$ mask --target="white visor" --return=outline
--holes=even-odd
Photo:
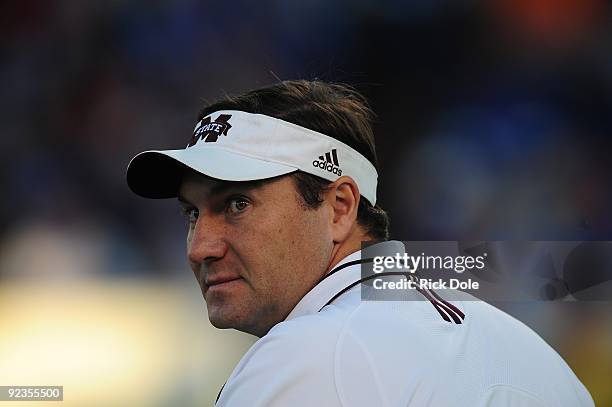
[[[361,195],[374,206],[376,202],[377,174],[375,167],[361,154],[347,145],[331,137],[291,123],[264,115],[231,110],[214,112],[207,116],[196,125],[192,139],[187,148],[176,150],[146,151],[135,156],[128,165],[127,182],[134,193],[149,198],[169,198],[177,196],[185,166],[210,177],[228,181],[247,181],[265,179],[290,173],[299,170],[333,182],[341,176],[349,176],[357,183]]]

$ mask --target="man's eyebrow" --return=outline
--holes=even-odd
[[[178,192],[177,198],[179,202],[180,203],[186,205],[191,205],[191,203],[184,197],[179,193]]]
[[[267,180],[256,180],[252,181],[243,181],[223,182],[216,185],[211,188],[209,195],[212,196],[217,196],[225,194],[229,192],[236,191],[242,191],[249,190],[261,187],[265,184]],[[177,196],[179,202],[185,204],[192,205],[192,203],[185,197],[179,193]]]
[[[225,183],[220,183],[212,187],[210,191],[210,195],[213,196],[219,195],[229,192],[227,191],[249,189],[248,182],[223,182]]]

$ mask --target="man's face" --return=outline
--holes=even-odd
[[[333,244],[328,225],[331,215],[325,203],[318,209],[308,209],[303,205],[290,177],[286,176],[263,182],[231,182],[216,180],[190,171],[184,178],[179,193],[179,199],[189,220],[189,230],[187,238],[187,254],[192,269],[199,283],[206,302],[211,323],[218,328],[232,328],[262,336],[274,325],[284,319],[297,303],[325,273],[329,265]]]

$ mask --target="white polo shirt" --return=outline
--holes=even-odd
[[[345,288],[361,279],[360,264],[354,264],[331,274],[305,295],[284,321],[279,323],[253,345],[240,361],[224,386],[216,405],[226,407],[344,406],[479,407],[489,406],[538,407],[572,407],[595,406],[589,393],[561,357],[532,330],[517,320],[494,307],[464,293],[457,294],[464,300],[448,302],[441,298],[447,290],[438,293],[438,298],[404,301],[361,301],[360,283],[339,296],[329,305],[324,305]],[[359,251],[342,260],[336,267],[361,259]],[[399,242],[380,243],[403,253],[403,245]],[[429,294],[410,290],[416,296]]]

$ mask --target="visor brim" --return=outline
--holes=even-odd
[[[130,161],[127,171],[127,182],[131,190],[138,195],[147,198],[159,199],[177,197],[178,192],[185,170],[191,169],[197,172],[215,179],[230,181],[250,181],[264,179],[287,174],[296,171],[297,168],[273,162],[266,161],[221,149],[213,148],[189,148],[178,150],[166,150],[146,151],[139,154]]]

